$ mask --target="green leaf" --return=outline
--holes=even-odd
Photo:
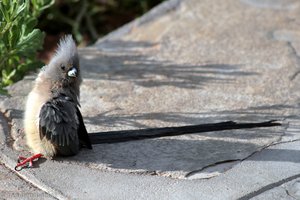
[[[24,27],[24,35],[26,35],[30,33],[30,31],[32,31],[37,24],[38,20],[37,22],[37,19],[32,17],[33,18],[28,18],[26,24],[22,24],[22,30]]]
[[[42,10],[44,10],[48,8],[54,4],[55,2],[55,0],[49,0],[46,2],[42,0],[40,1],[43,2],[43,6],[39,9]]]
[[[18,6],[15,17],[17,17],[23,10],[24,12],[25,7],[26,9],[27,4],[26,3],[22,3],[24,4]]]
[[[22,78],[29,70],[35,69],[42,64],[36,60],[36,54],[37,50],[41,49],[43,44],[44,34],[39,29],[35,29],[37,22],[37,17],[42,11],[50,6],[54,3],[54,0],[0,0],[0,72],[1,70],[0,79],[0,93],[3,93],[5,86],[9,85]]]
[[[5,47],[8,48],[9,46],[9,32],[5,32],[2,36],[1,38],[0,36],[0,39],[2,39],[4,43],[5,45],[6,43]]]
[[[17,46],[18,52],[25,56],[32,53],[33,52],[39,49],[41,49],[44,37],[44,35],[39,29],[35,29],[27,35],[21,38],[18,43]]]
[[[5,9],[7,9],[4,3],[2,1],[0,4],[0,11],[6,22],[9,22],[10,17],[9,19],[9,12]]]

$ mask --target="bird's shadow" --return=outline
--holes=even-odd
[[[282,137],[283,134],[288,135],[285,131],[285,125],[280,127],[272,127],[237,130],[230,130],[214,132],[208,132],[177,136],[126,142],[111,144],[102,144],[94,145],[92,150],[84,150],[78,155],[73,157],[67,158],[67,160],[85,163],[92,163],[105,169],[107,168],[118,171],[136,171],[181,172],[188,173],[225,160],[242,160],[263,147]],[[172,121],[175,123],[180,121],[195,122],[198,120],[198,124],[205,122],[218,122],[230,120],[237,121],[259,122],[274,119],[281,120],[286,117],[297,117],[295,116],[281,116],[282,111],[288,109],[296,109],[297,106],[277,105],[256,107],[246,109],[229,111],[224,111],[216,113],[198,113],[199,115],[194,114],[189,117],[181,117],[188,113],[163,113],[157,114],[157,119],[168,122]],[[120,117],[114,123],[115,125],[127,123],[135,124],[136,118],[128,116],[125,118]],[[87,123],[97,123],[100,121],[94,120],[86,119]],[[110,123],[106,124],[104,119],[101,119],[103,126],[111,126]],[[150,114],[141,115],[145,121]],[[206,114],[212,117],[202,117]],[[283,161],[287,161],[295,162],[293,159]],[[138,128],[145,128],[141,124]]]
[[[40,158],[36,161],[34,161],[33,169],[34,168],[39,168],[41,164],[45,163],[47,160],[48,159],[42,157]]]

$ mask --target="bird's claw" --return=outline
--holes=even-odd
[[[18,171],[22,170],[24,168],[32,168],[33,166],[33,161],[37,161],[41,156],[42,158],[42,154],[37,154],[32,156],[28,158],[27,158],[20,156],[19,156],[18,160],[18,164],[16,165],[15,170]]]

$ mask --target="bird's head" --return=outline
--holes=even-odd
[[[75,86],[79,86],[81,82],[81,79],[79,63],[79,59],[76,45],[71,35],[67,35],[62,38],[61,38],[57,49],[55,54],[52,58],[49,63],[43,70],[44,70],[44,74],[55,83],[60,85],[63,87]]]

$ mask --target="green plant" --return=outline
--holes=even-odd
[[[0,73],[0,91],[4,92],[4,87],[11,84],[20,79],[30,70],[34,69],[41,64],[36,58],[36,54],[37,50],[41,49],[43,43],[44,35],[39,29],[35,29],[38,17],[42,11],[54,4],[54,0],[0,0]]]

